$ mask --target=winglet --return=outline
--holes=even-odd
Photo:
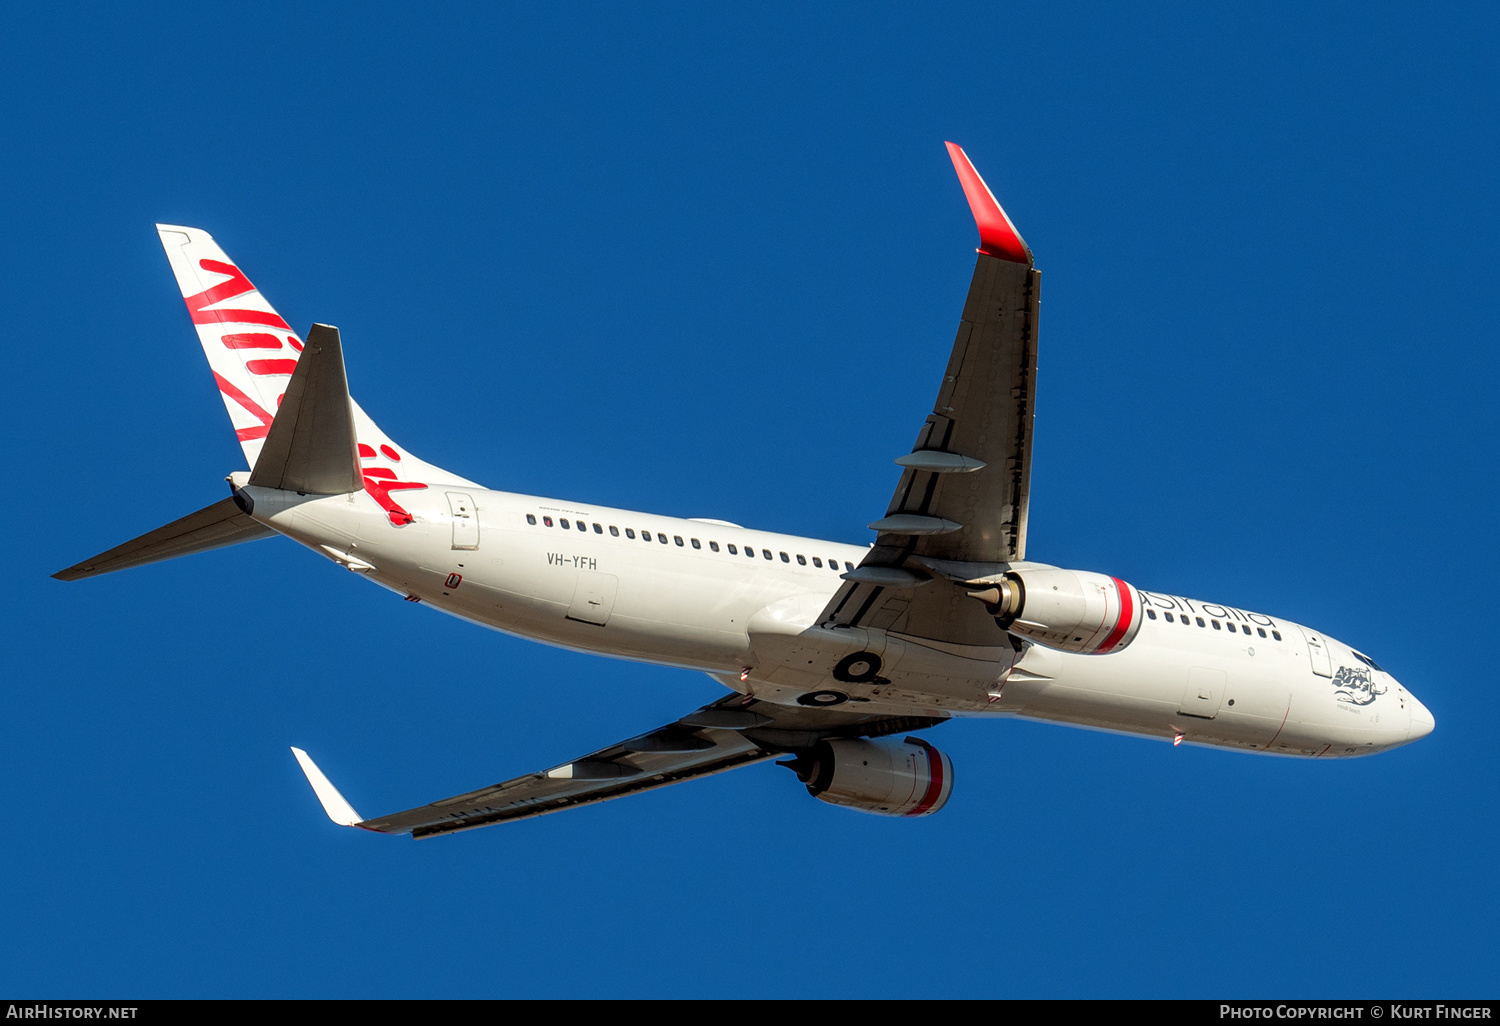
[[[978,251],[1007,261],[1028,264],[1034,263],[1032,253],[960,146],[948,141],[946,146],[958,175],[980,233],[981,244]]]
[[[291,749],[328,816],[335,823],[342,826],[356,826],[362,822],[362,818],[350,805],[316,765],[306,752],[293,746]]]

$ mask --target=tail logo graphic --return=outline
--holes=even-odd
[[[305,344],[234,260],[203,230],[185,226],[157,224],[157,230],[178,287],[249,467],[255,468]],[[363,487],[396,528],[410,524],[420,517],[420,502],[415,516],[397,500],[414,501],[403,494],[429,488],[428,480],[462,484],[464,480],[425,463],[392,442],[350,398]]]
[[[279,335],[265,331],[224,333],[220,340],[228,350],[289,351],[289,358],[263,358],[245,359],[243,365],[247,373],[256,377],[288,377],[294,372],[302,344],[285,320],[273,311],[219,306],[234,299],[256,292],[255,287],[238,267],[225,261],[206,258],[198,260],[199,268],[217,275],[227,275],[228,279],[203,291],[184,298],[194,325],[259,325],[280,329]],[[237,429],[236,434],[240,441],[265,439],[275,414],[215,370],[214,376],[221,393],[256,419],[260,423]],[[278,407],[283,393],[276,393]]]
[[[378,453],[375,448],[364,443],[359,443],[358,450],[362,465],[361,470],[365,489],[386,512],[391,524],[401,526],[414,522],[414,517],[390,497],[390,492],[403,489],[424,489],[428,487],[426,483],[399,480],[397,470],[387,467],[367,465],[367,461],[381,459],[394,464],[400,462],[401,456],[391,445],[382,444]]]
[[[242,441],[267,437],[274,415],[264,410],[261,406],[214,370],[213,376],[222,394],[233,401],[261,421],[260,425],[237,429],[237,437]]]
[[[256,291],[255,287],[241,271],[233,264],[211,259],[201,259],[198,264],[202,269],[218,274],[229,275],[230,279],[186,299],[193,324],[225,323],[250,324],[263,324],[291,332],[290,326],[275,312],[246,309],[208,309],[226,301]]]

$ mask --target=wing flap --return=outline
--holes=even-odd
[[[56,580],[71,581],[91,577],[275,535],[273,530],[257,522],[241,511],[230,497],[52,575]]]

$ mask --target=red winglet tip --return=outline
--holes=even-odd
[[[948,141],[946,145],[979,230],[981,245],[978,251],[1007,261],[1030,264],[1034,261],[1031,252],[961,147]]]

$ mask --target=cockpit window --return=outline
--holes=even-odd
[[[1381,672],[1385,672],[1374,660],[1359,652],[1351,649],[1355,657],[1374,670]]]

